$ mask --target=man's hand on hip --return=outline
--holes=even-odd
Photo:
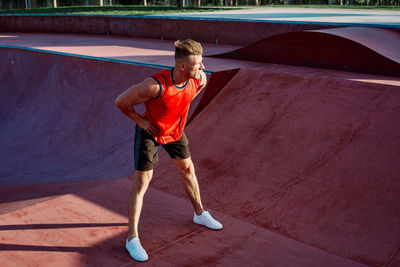
[[[157,136],[159,134],[160,130],[157,125],[154,124],[145,118],[142,118],[144,119],[139,121],[141,122],[137,122],[137,125],[141,128],[147,132],[151,135],[153,136]]]

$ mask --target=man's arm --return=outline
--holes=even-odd
[[[203,90],[207,83],[207,77],[205,73],[203,72],[205,71],[201,71],[200,76],[201,74],[201,83],[200,83],[195,97]]]
[[[159,130],[157,126],[152,123],[146,118],[135,111],[134,106],[145,102],[153,98],[157,97],[160,91],[159,85],[153,78],[148,78],[140,83],[130,87],[116,98],[114,102],[121,112],[134,121],[137,125],[150,134],[154,136],[158,134]]]

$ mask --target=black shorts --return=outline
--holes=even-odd
[[[158,149],[160,145],[155,141],[154,137],[149,134],[140,127],[136,126],[134,155],[135,153],[135,169],[139,171],[148,171],[153,169],[153,167],[157,165],[158,161]],[[184,132],[178,141],[177,141],[163,145],[162,146],[169,154],[170,158],[175,159],[186,159],[190,157],[189,142]]]

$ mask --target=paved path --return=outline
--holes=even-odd
[[[368,10],[362,9],[358,10],[354,9],[325,9],[303,8],[279,8],[260,7],[240,11],[234,10],[216,12],[188,13],[181,13],[157,15],[150,17],[177,18],[185,18],[215,20],[229,20],[252,21],[285,22],[289,23],[292,22],[339,24],[350,24],[360,26],[360,25],[373,26],[371,25],[383,26],[400,27],[400,11],[374,10]]]

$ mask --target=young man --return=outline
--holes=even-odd
[[[184,188],[192,203],[194,210],[193,222],[215,230],[222,229],[222,224],[217,221],[203,208],[198,184],[193,163],[190,156],[189,143],[183,131],[186,121],[190,103],[206,84],[206,76],[203,70],[205,68],[202,62],[202,47],[200,43],[188,39],[175,41],[175,67],[158,73],[140,83],[129,88],[115,99],[115,104],[122,112],[136,123],[135,148],[135,175],[134,184],[129,196],[129,231],[126,243],[126,248],[133,259],[140,261],[146,261],[149,257],[139,241],[138,225],[143,202],[143,198],[153,174],[153,168],[158,162],[157,149],[161,144],[174,162],[183,179]],[[146,111],[144,115],[140,115],[135,111],[134,106],[143,103],[145,104]]]

